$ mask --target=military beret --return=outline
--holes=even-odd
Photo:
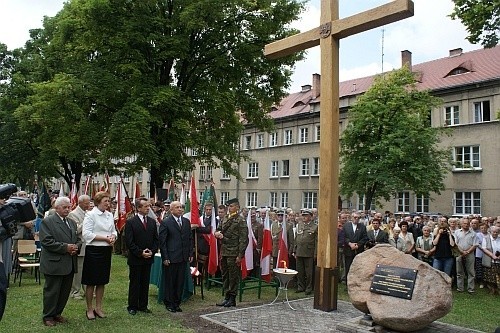
[[[232,199],[231,199],[227,201],[226,200],[226,205],[230,205],[235,203],[238,204],[239,204],[239,202],[238,198],[234,198]]]

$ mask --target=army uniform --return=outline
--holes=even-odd
[[[271,225],[272,245],[273,268],[278,267],[277,259],[279,250],[279,243],[281,236],[282,226],[282,222],[273,221]],[[294,240],[293,223],[287,221],[287,235],[288,255],[291,256],[294,246]]]
[[[251,227],[257,243],[253,250],[254,268],[260,266],[260,261],[262,245],[263,237],[263,224],[262,224],[256,220],[251,222]]]
[[[237,213],[225,216],[222,222],[217,228],[217,231],[221,232],[223,236],[221,240],[221,267],[223,286],[224,290],[226,291],[225,300],[230,300],[234,305],[238,286],[240,278],[241,270],[240,264],[236,264],[236,257],[243,259],[248,243],[248,230],[247,225],[242,216]]]
[[[312,222],[306,223],[301,221],[297,224],[294,253],[296,258],[296,264],[298,273],[297,276],[297,291],[300,292],[304,291],[308,294],[312,293],[313,282],[314,258],[316,257],[318,233],[318,225]]]

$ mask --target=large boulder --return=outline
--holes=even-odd
[[[452,309],[452,297],[451,278],[444,273],[437,270],[410,255],[404,253],[387,244],[380,244],[356,256],[352,264],[348,277],[348,291],[352,304],[359,310],[365,313],[370,313],[375,323],[391,329],[403,332],[409,332],[422,329],[432,322],[444,316]],[[418,270],[411,300],[371,292],[370,288],[377,264]]]

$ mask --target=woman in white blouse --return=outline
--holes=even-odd
[[[95,207],[91,211],[86,214],[83,224],[82,235],[86,243],[86,248],[82,276],[82,284],[86,285],[86,289],[85,293],[87,306],[86,315],[88,320],[93,320],[97,317],[102,318],[106,317],[101,307],[104,293],[104,286],[109,283],[113,245],[117,236],[113,215],[109,210],[110,206],[110,195],[106,192],[98,192],[94,198]],[[95,308],[93,305],[93,296],[95,293]]]

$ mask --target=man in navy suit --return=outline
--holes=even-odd
[[[359,222],[360,217],[358,213],[352,213],[352,221],[345,223],[343,227],[345,237],[344,256],[345,258],[346,282],[347,280],[350,268],[355,256],[360,253],[363,252],[365,244],[368,241],[366,228],[363,224]]]
[[[171,215],[164,219],[161,224],[159,230],[159,241],[165,279],[165,293],[164,304],[169,312],[182,312],[180,305],[184,288],[185,278],[188,267],[188,263],[192,261],[193,254],[192,235],[190,223],[188,219],[183,217],[184,209],[179,201],[175,201],[170,204],[170,209]]]
[[[153,263],[155,254],[158,250],[159,245],[157,228],[155,220],[148,216],[150,206],[150,202],[145,198],[137,198],[136,203],[137,215],[134,216],[127,220],[125,227],[125,239],[128,251],[129,278],[128,309],[129,314],[134,315],[139,311],[147,313],[152,313],[148,306],[148,296],[151,266]]]
[[[372,220],[372,225],[373,229],[367,231],[367,234],[368,240],[365,247],[370,248],[376,245],[376,244],[385,243],[389,243],[389,239],[388,235],[385,231],[380,229],[380,220],[376,219]]]

